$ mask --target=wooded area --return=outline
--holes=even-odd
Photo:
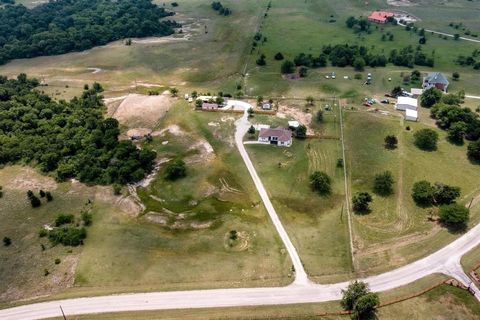
[[[116,1],[104,0],[59,0],[42,4],[32,9],[28,9],[22,5],[8,5],[0,9],[0,59],[0,64],[4,64],[10,60],[20,58],[28,58],[45,55],[53,55],[84,50],[116,40],[134,37],[163,36],[172,34],[175,27],[179,26],[176,22],[168,20],[160,21],[160,19],[175,14],[153,4],[148,0],[120,0]]]

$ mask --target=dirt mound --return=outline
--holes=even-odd
[[[186,162],[190,164],[193,163],[202,163],[212,161],[216,156],[213,148],[209,142],[205,140],[199,140],[188,149],[191,150],[197,150],[199,154],[196,154],[186,159]]]
[[[122,102],[112,115],[116,119],[122,124],[131,127],[149,127],[151,128],[155,126],[159,119],[161,119],[170,108],[173,105],[174,99],[166,95],[150,96],[135,94],[129,94]]]

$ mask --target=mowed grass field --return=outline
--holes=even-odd
[[[375,52],[384,53],[387,57],[392,49],[398,49],[411,45],[415,48],[418,44],[419,36],[399,26],[384,26],[373,24],[371,28],[371,34],[356,34],[346,27],[345,21],[350,16],[367,16],[373,9],[388,8],[386,1],[375,1],[363,2],[347,0],[337,1],[320,0],[294,1],[280,0],[273,3],[259,30],[267,38],[266,42],[258,46],[250,56],[249,65],[249,75],[246,82],[246,93],[251,95],[272,93],[285,96],[328,95],[362,96],[388,92],[396,85],[401,85],[403,76],[408,74],[413,70],[402,67],[396,67],[390,64],[384,68],[367,68],[361,73],[363,81],[352,79],[357,72],[350,67],[340,68],[328,66],[326,68],[310,69],[307,77],[300,80],[291,80],[283,79],[280,72],[281,61],[274,60],[274,55],[279,51],[288,59],[293,60],[294,56],[302,52],[318,57],[323,46],[347,43],[361,45]],[[434,51],[435,59],[435,68],[415,66],[423,73],[440,70],[450,76],[453,71],[459,71],[463,80],[451,84],[450,91],[464,90],[474,93],[478,91],[476,84],[480,81],[480,73],[469,67],[464,68],[456,65],[454,61],[459,54],[470,55],[480,44],[463,41],[446,40],[434,35],[427,34],[427,44],[421,47],[424,53],[431,55]],[[448,6],[437,4],[433,1],[421,1],[422,5],[407,7],[391,7],[397,10],[409,10],[414,8],[428,13],[420,24],[428,26],[432,22],[442,23],[448,26],[452,11],[443,9]],[[471,15],[478,12],[478,2],[452,1],[462,7],[462,12]],[[266,55],[267,66],[258,67],[255,62],[261,53]],[[373,74],[373,84],[369,86],[362,85],[368,72]],[[394,34],[394,41],[381,41],[381,36],[388,32]],[[324,78],[333,71],[338,75],[335,80]],[[346,75],[350,79],[343,79]]]
[[[440,137],[437,151],[431,152],[420,151],[413,143],[413,133],[427,126],[420,123],[405,123],[398,117],[390,117],[358,111],[348,111],[346,115],[346,140],[349,177],[351,192],[367,191],[372,193],[374,175],[388,170],[392,172],[395,182],[395,194],[388,197],[375,196],[371,206],[372,211],[369,215],[354,215],[354,239],[359,273],[377,273],[386,269],[401,265],[425,255],[453,240],[458,235],[449,233],[434,222],[428,220],[428,214],[437,212],[435,208],[422,209],[416,206],[411,197],[411,190],[414,183],[420,180],[427,180],[431,182],[440,182],[461,187],[460,203],[465,204],[478,195],[480,174],[477,166],[470,163],[466,156],[466,146],[455,146],[446,141],[445,132],[436,129]],[[390,134],[397,135],[400,144],[396,150],[384,149],[384,137]],[[471,225],[475,224],[479,219],[480,209],[477,204],[471,207]],[[407,125],[411,127],[410,132],[405,129]]]
[[[331,139],[313,139],[301,140],[295,139],[292,146],[287,148],[265,145],[247,145],[247,150],[258,173],[276,209],[294,244],[298,250],[307,272],[313,280],[321,282],[332,282],[350,277],[351,270],[349,244],[346,212],[344,206],[344,190],[343,169],[337,167],[337,160],[342,157],[340,141]],[[323,197],[313,192],[309,186],[309,175],[317,170],[326,172],[332,179],[332,192],[330,196]],[[338,109],[333,112],[326,112],[324,122],[320,125],[330,132],[334,132],[339,138]]]

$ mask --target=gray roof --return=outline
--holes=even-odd
[[[449,83],[449,82],[445,76],[442,73],[438,72],[431,72],[433,73],[429,73],[427,77],[425,77],[425,81],[427,81],[432,84],[437,83],[448,85]]]
[[[292,138],[292,132],[289,130],[281,128],[261,128],[259,136],[262,138],[269,138],[273,136],[278,138],[278,141],[285,142],[289,142]]]

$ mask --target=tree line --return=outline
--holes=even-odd
[[[113,41],[125,38],[170,35],[179,24],[171,20],[160,21],[160,19],[175,14],[153,4],[150,0],[120,0],[116,1],[102,0],[97,1],[83,0],[58,0],[42,4],[32,9],[28,9],[22,5],[10,5],[0,8],[0,58],[0,65],[12,59],[61,54],[74,51],[81,51]]]
[[[211,6],[213,10],[217,11],[220,15],[222,15],[227,16],[232,14],[232,10],[227,7],[225,7],[220,3],[222,2],[212,2]]]
[[[60,180],[75,178],[88,184],[124,184],[140,180],[152,169],[156,153],[147,149],[140,150],[130,141],[118,141],[120,131],[118,121],[111,118],[103,119],[102,86],[96,83],[90,89],[87,85],[82,95],[71,100],[57,102],[34,88],[39,84],[38,80],[29,78],[24,74],[20,74],[15,80],[0,76],[0,164],[27,163],[37,166],[43,173],[50,173]]]

